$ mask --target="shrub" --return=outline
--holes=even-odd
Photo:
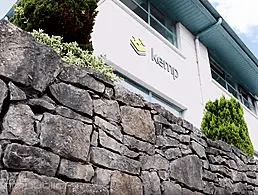
[[[15,14],[11,21],[16,25],[26,31],[30,32],[34,29],[43,29],[47,34],[52,35],[62,36],[65,42],[72,42],[76,41],[81,48],[85,49],[92,50],[92,45],[90,40],[93,27],[97,13],[96,9],[97,7],[97,0],[32,0],[20,0],[18,4],[15,8]]]
[[[76,42],[69,43],[65,43],[63,42],[63,38],[60,36],[50,36],[47,34],[42,31],[44,30],[38,30],[40,31],[33,30],[32,34],[36,40],[51,47],[52,48],[62,57],[62,59],[68,63],[76,65],[85,67],[89,67],[101,72],[109,78],[114,81],[118,81],[118,77],[113,73],[114,69],[112,66],[109,66],[105,65],[103,57],[99,56],[95,56],[88,51],[86,50],[81,49]]]
[[[203,118],[202,125],[202,130],[207,137],[213,140],[221,140],[227,142],[227,143],[235,146],[244,152],[247,156],[253,156],[254,152],[253,146],[250,139],[246,122],[245,123],[243,109],[240,104],[236,99],[232,98],[228,100],[223,96],[218,100],[213,101],[215,102],[210,101],[206,104],[205,108],[206,110]]]

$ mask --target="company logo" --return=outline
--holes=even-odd
[[[174,67],[161,57],[157,54],[154,52],[154,48],[151,48],[151,61],[155,63],[160,67],[169,73],[170,73],[174,81],[175,80],[179,78],[179,73],[175,67]],[[146,56],[147,51],[146,48],[146,47],[143,42],[140,38],[137,39],[134,37],[133,36],[131,40],[130,38],[130,44],[138,55],[142,56]]]
[[[130,39],[130,44],[138,55],[143,56],[147,55],[146,54],[146,47],[143,42],[140,38],[136,39],[137,38],[132,37],[132,39]]]

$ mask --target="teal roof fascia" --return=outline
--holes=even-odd
[[[206,46],[211,56],[215,54],[223,63],[225,70],[237,79],[237,82],[252,94],[254,95],[258,95],[258,60],[224,19],[222,19],[222,23],[200,37],[200,41]],[[154,5],[170,18],[175,20],[175,22],[180,22],[195,36],[214,25],[218,22],[219,18],[223,18],[214,8],[207,0],[150,0]]]
[[[235,41],[242,49],[250,58],[256,65],[257,67],[258,65],[258,59],[256,57],[245,44],[239,37],[235,32],[228,24],[224,19],[222,25],[224,28],[231,36]],[[210,12],[214,17],[215,18],[220,18],[221,16],[211,4],[206,0],[201,0],[199,1],[203,3],[202,4],[206,7],[206,9],[210,11]]]

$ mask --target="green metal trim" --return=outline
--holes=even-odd
[[[217,28],[217,26],[221,25],[223,21],[222,17],[221,19],[220,17],[217,22],[213,25],[204,30],[196,35],[196,39],[198,39],[202,36],[216,28]]]
[[[257,67],[258,65],[258,60],[255,56],[250,50],[238,36],[234,31],[228,24],[224,19],[221,25],[224,29],[235,41],[246,54],[256,65]],[[206,0],[195,0],[193,1],[198,1],[202,3],[202,4],[210,13],[215,19],[218,18],[222,17],[221,16],[211,4]]]

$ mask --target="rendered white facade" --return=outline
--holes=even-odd
[[[212,78],[208,51],[206,47],[200,42],[180,23],[176,24],[178,41],[178,49],[161,35],[118,0],[104,0],[99,2],[99,11],[92,36],[93,45],[95,54],[100,55],[106,55],[107,62],[115,66],[116,70],[131,79],[170,102],[174,104],[183,110],[182,117],[189,121],[199,128],[203,117],[205,103],[209,100],[214,100],[224,95],[228,98],[233,96]],[[249,129],[249,133],[256,151],[258,151],[258,137],[256,132],[258,125],[258,116],[243,105],[245,117]],[[146,48],[146,55],[138,55],[129,43],[132,38],[141,39]],[[171,67],[178,72],[178,78],[174,78],[171,72]],[[163,66],[165,62],[169,65],[169,70]],[[163,61],[160,65],[157,61]]]

